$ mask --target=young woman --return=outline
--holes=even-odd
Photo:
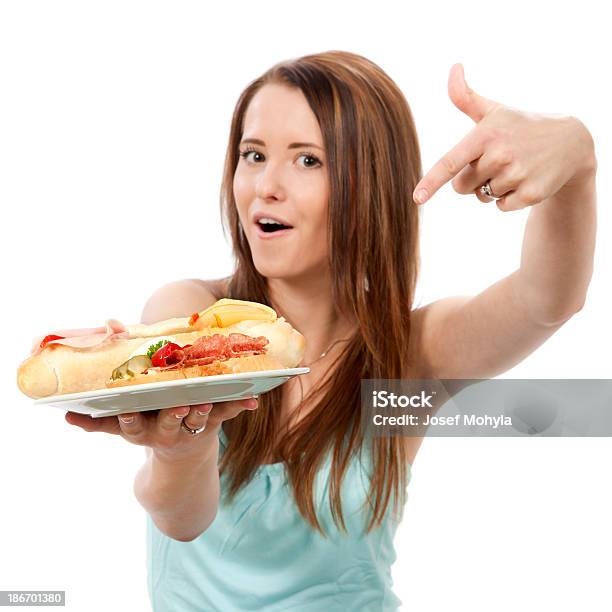
[[[483,378],[496,376],[523,360],[582,308],[591,276],[595,233],[595,154],[589,131],[576,118],[522,113],[481,97],[467,87],[459,64],[452,67],[448,91],[455,105],[475,121],[474,129],[423,177],[417,134],[408,104],[395,83],[374,63],[349,52],[327,52],[280,63],[250,84],[239,98],[232,121],[222,189],[222,214],[235,254],[235,272],[228,279],[179,281],[161,288],[147,301],[141,321],[148,323],[201,310],[223,296],[269,304],[305,336],[307,374],[291,381],[256,400],[179,408],[97,419],[69,413],[68,421],[89,431],[106,431],[147,448],[147,460],[135,479],[135,495],[148,513],[149,590],[154,611],[216,610],[395,611],[401,603],[392,590],[393,537],[402,514],[407,483],[421,439],[404,437],[366,439],[360,427],[360,380],[366,378]],[[418,205],[451,178],[456,191],[495,203],[502,212],[532,205],[525,232],[520,268],[474,297],[450,297],[412,309],[418,269]],[[268,233],[266,222],[275,221],[287,229]]]

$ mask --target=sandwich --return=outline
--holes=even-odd
[[[31,347],[30,356],[21,363],[17,372],[17,384],[22,393],[34,399],[51,396],[212,375],[294,368],[303,359],[305,338],[270,307],[259,303],[223,298],[205,310],[187,317],[169,319],[151,324],[124,325],[116,319],[107,320],[105,326],[96,328],[61,330],[36,338]]]

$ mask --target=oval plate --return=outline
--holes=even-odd
[[[281,385],[295,376],[307,373],[311,370],[307,367],[197,377],[136,385],[45,397],[34,401],[35,405],[50,405],[69,411],[98,417],[118,415],[124,413],[159,409],[196,404],[215,403],[256,397]]]

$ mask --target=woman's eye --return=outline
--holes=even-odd
[[[240,153],[240,156],[243,158],[248,160],[248,156],[252,153],[257,154],[255,155],[260,155],[257,151],[251,150],[247,150],[245,151]]]
[[[306,153],[301,155],[297,159],[306,158],[305,164],[302,165],[302,167],[309,168],[315,168],[322,165],[319,159],[315,156],[311,154]],[[249,149],[242,152],[240,152],[240,156],[249,162],[252,161],[256,163],[262,159],[262,154],[257,151]],[[254,154],[252,159],[249,159],[249,155],[252,153]],[[255,156],[260,156],[257,160]]]
[[[318,167],[316,166],[321,164],[318,158],[312,155],[308,154],[304,154],[299,157],[303,157],[307,159],[311,160],[311,162],[306,164],[306,167],[310,168],[313,167]]]

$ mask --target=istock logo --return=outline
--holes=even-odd
[[[430,401],[435,393],[434,391],[432,395],[425,395],[425,391],[421,391],[420,395],[398,395],[384,391],[373,391],[373,407],[378,407],[382,408],[391,407],[414,407],[412,408],[427,407],[432,408]]]

